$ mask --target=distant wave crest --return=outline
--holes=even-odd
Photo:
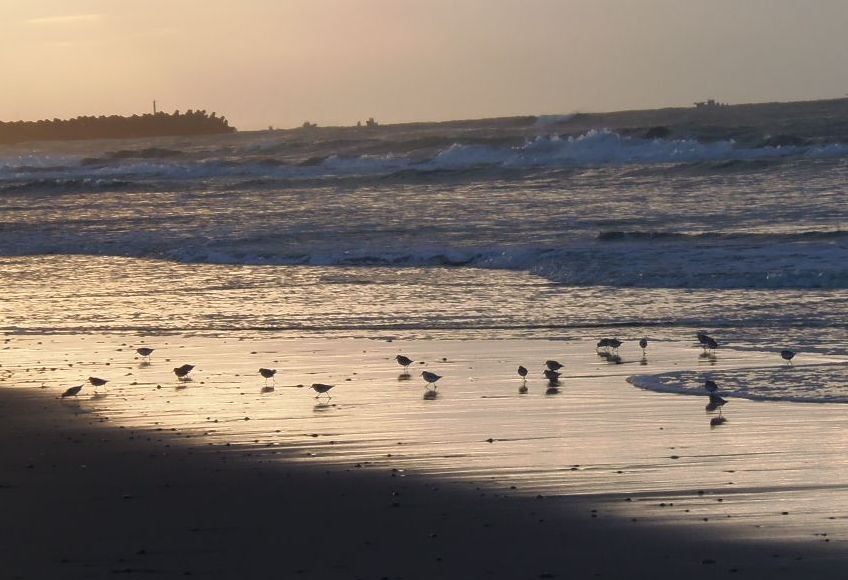
[[[770,146],[743,148],[730,141],[702,142],[684,139],[650,139],[624,136],[610,130],[594,130],[576,137],[547,136],[534,138],[519,145],[456,143],[423,158],[404,149],[373,154],[351,154],[338,152],[302,159],[274,156],[275,150],[271,146],[255,151],[209,151],[191,154],[178,150],[152,147],[136,150],[115,150],[96,157],[29,157],[0,160],[0,180],[96,178],[178,180],[224,178],[255,179],[314,179],[365,176],[384,176],[414,172],[462,171],[482,167],[512,169],[586,167],[618,165],[703,164],[702,171],[722,171],[738,162],[806,157],[819,158],[848,156],[848,144]]]

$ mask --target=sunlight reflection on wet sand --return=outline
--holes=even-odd
[[[56,401],[72,409],[93,410],[118,425],[177,430],[196,443],[270,459],[334,463],[353,469],[393,470],[400,478],[410,471],[469,484],[545,496],[574,494],[598,497],[611,510],[632,517],[689,521],[718,520],[732,524],[728,533],[804,538],[823,533],[830,539],[848,535],[848,442],[844,437],[845,405],[764,403],[731,398],[723,413],[727,423],[710,426],[714,414],[705,413],[706,397],[655,393],[637,389],[624,381],[628,375],[690,370],[734,374],[783,364],[774,354],[721,350],[715,359],[705,359],[692,344],[652,342],[644,365],[635,342],[623,345],[621,365],[598,358],[592,341],[451,340],[255,339],[160,336],[142,342],[156,348],[148,366],[133,351],[142,341],[129,334],[7,336],[0,385],[18,387],[45,387],[57,393],[93,374],[111,381],[95,398],[87,387],[77,401]],[[554,358],[566,363],[559,395],[545,395],[544,360]],[[426,369],[442,375],[436,399],[425,397],[425,383],[419,374]],[[331,399],[316,400],[313,390],[297,386],[321,382],[335,385]],[[259,367],[278,368],[275,391],[264,393]],[[195,364],[191,382],[178,382],[171,369],[187,362]],[[416,360],[406,378],[393,358],[400,352]],[[519,394],[518,363],[530,368],[527,394]],[[809,355],[798,368],[831,360]]]

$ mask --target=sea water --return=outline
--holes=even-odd
[[[8,334],[30,332],[239,333],[366,338],[552,338],[692,341],[696,331],[707,331],[725,348],[778,352],[786,347],[803,353],[846,354],[848,318],[848,147],[838,144],[759,148],[738,146],[731,141],[647,140],[601,130],[570,137],[541,134],[530,137],[493,129],[468,135],[431,126],[425,129],[261,132],[212,137],[15,145],[0,148],[0,329]],[[776,381],[776,377],[753,372],[742,381],[726,381],[728,390],[742,397],[813,401],[848,401],[843,369],[819,367],[810,381]],[[641,387],[684,392],[703,378],[671,374],[640,382]]]

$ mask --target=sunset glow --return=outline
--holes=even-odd
[[[848,11],[841,0],[821,0],[811,5],[785,0],[720,1],[540,0],[425,0],[252,0],[247,2],[138,0],[43,0],[36,2],[7,2],[0,6],[0,58],[6,89],[0,95],[0,120],[35,119],[106,113],[129,114],[149,111],[155,98],[164,110],[199,108],[223,112],[241,129],[294,126],[308,120],[324,124],[349,124],[373,116],[384,122],[412,121],[687,105],[710,96],[729,102],[841,97],[848,86],[848,72],[842,64],[848,57]]]

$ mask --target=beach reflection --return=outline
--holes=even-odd
[[[167,358],[197,362],[195,389],[180,381],[173,389],[158,387],[175,383],[170,364],[142,368],[115,347],[124,337],[53,335],[37,346],[31,337],[15,337],[8,358],[18,365],[12,368],[15,384],[40,390],[41,383],[57,394],[92,373],[110,380],[110,396],[96,396],[84,390],[78,400],[50,401],[76,413],[98,412],[116,426],[180,430],[199,444],[243,446],[270,460],[282,449],[289,460],[371,465],[376,468],[397,468],[458,481],[474,481],[535,494],[596,494],[607,497],[652,496],[701,488],[778,487],[787,489],[784,501],[791,503],[795,488],[809,484],[810,457],[816,457],[816,481],[843,481],[848,464],[848,443],[843,434],[845,406],[754,402],[733,398],[734,429],[715,429],[728,424],[724,417],[711,417],[708,426],[703,423],[703,378],[696,382],[692,396],[647,392],[626,383],[625,378],[640,370],[639,353],[622,346],[623,357],[633,356],[633,364],[611,365],[594,353],[594,342],[451,340],[405,341],[195,337],[143,337]],[[442,363],[439,391],[422,391],[398,384],[395,354],[399,347],[420,360],[450,360]],[[733,383],[723,375],[751,377],[751,368],[777,369],[774,354],[725,350],[710,372],[726,389]],[[541,366],[552,351],[565,363],[564,390],[539,377],[527,379],[528,393],[516,397],[516,390],[525,383],[515,373],[515,360]],[[691,344],[656,341],[652,346],[651,375],[679,373],[691,356]],[[805,521],[848,508],[848,492],[828,498],[827,505],[809,502],[802,493],[792,511],[809,514]],[[260,392],[254,369],[273,362],[280,367],[281,384],[272,392]],[[755,497],[722,504],[726,513],[760,518]],[[319,382],[335,384],[333,402],[315,400],[312,391],[294,387]],[[796,365],[793,377],[826,369],[810,355],[811,366]],[[708,509],[700,504],[675,500],[695,514]],[[789,428],[794,435],[775,444],[777,434]],[[779,522],[790,531],[801,519]]]

